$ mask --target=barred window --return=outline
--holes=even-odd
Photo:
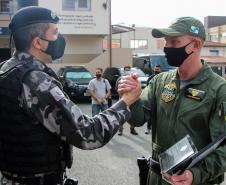
[[[137,49],[147,49],[148,47],[148,41],[146,40],[130,40],[130,48]]]
[[[62,2],[63,4],[62,9],[66,11],[74,11],[75,9],[75,0],[63,0]]]
[[[62,10],[67,11],[90,11],[91,9],[91,0],[62,0]]]
[[[3,13],[10,13],[10,0],[0,0],[0,12]]]
[[[78,3],[78,7],[81,8],[87,8],[88,7],[88,3],[87,0],[79,0]]]

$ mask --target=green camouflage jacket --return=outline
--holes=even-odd
[[[226,81],[212,71],[208,65],[204,63],[203,67],[197,76],[188,82],[184,87],[180,88],[180,79],[176,72],[162,73],[154,77],[143,91],[139,101],[134,104],[131,109],[132,113],[129,123],[136,126],[140,126],[150,119],[152,126],[152,157],[156,160],[158,160],[158,154],[167,149],[186,135],[189,134],[198,150],[202,148],[226,131],[225,116],[226,108],[225,104],[226,100]],[[222,176],[226,170],[226,146],[220,147],[191,169],[193,176],[193,184],[211,184],[218,183],[223,179],[217,177]],[[150,171],[147,185],[160,184],[165,184],[166,182],[161,180],[161,176]]]

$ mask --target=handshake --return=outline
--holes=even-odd
[[[141,84],[139,80],[138,81],[138,77],[137,73],[132,73],[131,76],[124,76],[121,78],[120,79],[116,85],[118,93],[122,100],[129,106],[139,99],[139,97],[141,93]]]

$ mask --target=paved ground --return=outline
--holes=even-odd
[[[73,166],[73,167],[70,171],[70,176],[77,176],[79,180],[79,185],[139,185],[138,172],[138,168],[135,160],[143,155],[148,157],[151,150],[150,141],[152,136],[144,134],[145,128],[138,128],[139,135],[137,136],[131,135],[129,132],[129,127],[126,123],[124,130],[124,135],[122,136],[115,135],[115,137],[105,146],[103,148],[91,151],[86,151],[74,148],[74,156],[75,160]],[[79,104],[80,108],[85,112],[90,115],[91,111],[90,105],[84,104]]]

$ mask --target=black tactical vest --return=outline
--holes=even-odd
[[[65,146],[69,147],[56,136],[50,132],[34,117],[29,116],[21,107],[18,98],[21,93],[22,83],[22,79],[29,71],[36,70],[41,70],[34,67],[23,62],[23,66],[18,60],[18,64],[0,75],[0,146],[0,171],[5,171],[22,175],[28,175],[33,174],[55,172],[64,170],[65,166]],[[51,73],[47,66],[45,72],[54,77],[55,73]]]

